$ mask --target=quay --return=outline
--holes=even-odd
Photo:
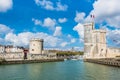
[[[64,61],[64,59],[40,59],[38,60],[14,60],[4,61],[0,61],[0,65],[15,64],[25,64],[34,63],[38,63],[51,62],[57,62]]]
[[[107,58],[103,59],[84,59],[84,62],[97,63],[97,64],[108,65],[109,66],[120,67],[120,60],[112,58]]]

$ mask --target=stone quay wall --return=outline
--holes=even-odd
[[[19,53],[14,52],[16,53],[13,52],[11,53],[0,53],[0,59],[3,60],[1,59],[6,60],[23,60],[24,54],[25,53],[19,52],[21,53],[17,52]]]
[[[120,67],[120,59],[111,58],[107,58],[105,59],[84,59],[85,62],[95,63],[100,64],[111,66]]]
[[[64,61],[64,59],[41,59],[37,60],[19,60],[7,61],[3,61],[1,62],[0,60],[0,65],[4,65],[13,64],[25,64],[34,63],[38,63],[51,62],[57,62]]]
[[[55,62],[64,61],[64,59],[59,59],[55,56],[57,55],[51,54],[47,55],[49,54],[29,54],[27,55],[27,59],[24,59],[24,53],[0,53],[0,65],[9,64],[22,64],[33,63],[37,63],[50,62]]]

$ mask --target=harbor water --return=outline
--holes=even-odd
[[[79,60],[67,60],[69,61],[57,62],[40,63],[24,64],[7,65],[0,65],[0,80],[120,80],[120,68],[116,67],[107,66],[103,65],[96,64],[84,62]]]

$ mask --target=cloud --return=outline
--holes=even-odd
[[[53,2],[46,0],[35,0],[35,3],[39,6],[40,6],[45,9],[47,10],[51,10],[62,11],[66,11],[68,7],[68,6],[64,4],[63,6],[60,1],[56,2],[56,4],[53,3]]]
[[[62,28],[63,27],[57,26],[53,35],[54,36],[61,36],[62,34],[62,30],[61,32]]]
[[[55,9],[58,11],[66,11],[68,7],[68,6],[64,4],[63,6],[61,3],[62,2],[57,2],[57,7]]]
[[[84,40],[84,28],[82,24],[78,23],[76,26],[75,25],[73,29],[75,32],[76,30],[78,34],[81,42],[85,41]]]
[[[62,27],[60,26],[56,26],[56,28],[54,34],[52,35],[46,33],[40,32],[32,33],[34,32],[26,32],[16,33],[18,34],[14,33],[14,30],[7,26],[2,24],[0,24],[0,35],[2,34],[4,36],[0,36],[0,40],[0,44],[8,45],[9,44],[16,46],[22,46],[26,47],[25,46],[27,47],[29,44],[30,39],[35,38],[45,39],[44,40],[44,47],[48,47],[55,48],[55,47],[60,48],[64,48],[62,47],[66,48],[68,44],[69,45],[70,45],[75,42],[74,38],[71,36],[67,37],[64,35],[60,37],[57,37],[61,35],[62,35],[62,31],[61,33]]]
[[[32,17],[32,21],[33,21],[35,25],[42,25],[42,22],[40,20],[33,18]]]
[[[51,1],[43,0],[35,0],[35,2],[38,6],[42,6],[41,7],[46,9],[49,10],[54,10],[53,3]]]
[[[43,26],[50,27],[54,27],[56,24],[56,20],[54,19],[52,19],[48,17],[49,18],[45,18],[44,21]]]
[[[0,24],[0,35],[3,35],[9,33],[14,31],[7,26],[3,24]]]
[[[61,47],[65,47],[68,43],[69,42],[63,42],[59,45],[61,45]]]
[[[75,22],[83,22],[85,17],[85,13],[83,12],[76,12],[76,17],[74,18]]]
[[[6,41],[15,45],[24,46],[28,46],[29,44],[29,40],[33,38],[37,38],[44,39],[45,43],[45,47],[46,46],[54,47],[57,46],[57,45],[60,41],[61,40],[57,38],[47,34],[47,33],[40,32],[36,33],[28,32],[24,32],[22,33],[16,34],[12,33],[8,33],[5,37],[5,41]]]
[[[120,9],[119,0],[108,0],[110,1],[104,0],[98,0],[94,2],[93,5],[93,9],[90,13],[89,15],[92,14],[96,15],[95,16],[95,21],[98,23],[106,22],[109,26],[114,26],[112,27],[120,28],[120,21],[119,23],[120,19]]]
[[[111,46],[114,46],[112,45],[116,46],[120,46],[120,30],[119,29],[111,30],[107,28],[107,40],[110,41]],[[112,44],[111,45],[111,43],[112,43]]]
[[[71,43],[75,43],[76,41],[76,39],[72,38],[71,41]]]
[[[0,12],[5,12],[12,8],[13,4],[13,1],[11,0],[0,0]]]
[[[59,23],[64,23],[68,20],[65,18],[60,18],[58,19]]]
[[[89,13],[87,17],[86,14],[83,12],[76,12],[76,17],[74,18],[75,22],[81,22],[79,23],[87,22],[91,22],[95,20],[95,21],[97,24],[101,24],[105,23],[109,26],[117,28],[120,28],[120,21],[119,23],[120,19],[120,14],[119,16],[120,12],[120,9],[119,0],[108,0],[110,1],[104,0],[96,0],[93,4],[93,10],[90,11],[90,15]],[[89,16],[93,15],[96,17],[93,19]]]
[[[7,34],[6,34],[5,38],[0,38],[0,42],[3,41],[5,41],[5,43],[10,44],[12,44],[16,46],[28,46],[29,44],[30,39],[35,38],[45,39],[44,40],[44,47],[55,48],[64,48],[62,47],[66,48],[68,46],[66,45],[71,45],[72,42],[73,44],[76,40],[74,38],[70,38],[70,39],[66,37],[66,38],[61,37],[57,37],[46,33],[40,32],[35,33],[31,32],[23,32],[16,34],[12,32]]]
[[[49,28],[50,29],[54,29],[55,25],[57,24],[56,20],[49,17],[48,17],[43,20],[45,21],[42,21],[38,19],[32,18],[32,22],[33,21],[35,25],[37,25]]]

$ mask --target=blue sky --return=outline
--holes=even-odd
[[[90,21],[90,15],[93,14],[95,15],[96,28],[103,28],[107,30],[107,40],[108,46],[113,46],[120,47],[120,29],[119,25],[120,17],[119,12],[120,14],[120,8],[118,0],[110,0],[109,2],[106,0],[23,0],[25,1],[19,0],[0,0],[0,29],[1,27],[0,34],[0,44],[11,44],[19,46],[28,46],[30,38],[43,38],[44,40],[45,48],[55,48],[66,49],[70,49],[73,47],[77,48],[75,49],[83,50],[84,35],[83,34],[83,23]]]

